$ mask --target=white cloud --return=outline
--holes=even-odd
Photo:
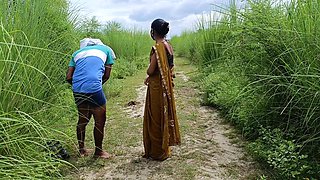
[[[71,7],[78,7],[80,15],[89,18],[95,15],[101,23],[105,23],[109,21],[116,21],[127,27],[134,27],[149,30],[152,21],[157,18],[161,18],[169,22],[171,29],[168,36],[179,35],[183,31],[187,29],[194,29],[198,19],[203,13],[209,13],[214,8],[212,4],[224,5],[230,0],[89,0],[69,0],[71,4]]]
[[[153,3],[155,4],[148,6],[153,8],[146,8],[145,6],[141,6],[138,8],[133,10],[131,14],[129,14],[129,18],[130,18],[137,21],[151,21],[156,18],[160,17],[167,20],[177,20],[182,19],[190,15],[195,15],[210,11],[211,9],[210,3],[204,0],[199,3],[199,2],[192,0],[185,0],[181,1],[160,1],[160,3]]]

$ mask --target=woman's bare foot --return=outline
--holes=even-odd
[[[89,156],[93,151],[92,149],[88,149],[82,148],[83,149],[79,149],[79,152],[81,157]]]
[[[94,157],[95,158],[99,158],[108,159],[112,157],[112,155],[104,151],[99,151],[101,152],[95,152]]]

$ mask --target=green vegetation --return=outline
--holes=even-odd
[[[60,177],[59,168],[69,163],[58,161],[51,157],[46,150],[46,142],[50,140],[54,131],[46,127],[46,123],[52,120],[51,118],[54,112],[50,112],[52,108],[58,108],[63,112],[63,107],[59,107],[59,94],[65,87],[63,84],[65,71],[61,71],[65,66],[67,56],[71,51],[75,44],[72,40],[74,36],[72,23],[68,19],[68,7],[66,2],[62,0],[57,0],[53,1],[45,0],[37,2],[28,0],[24,1],[20,1],[4,0],[0,6],[0,105],[0,176],[12,179],[45,179],[55,177]]]
[[[95,29],[95,22],[87,23],[89,29],[83,29],[79,24],[84,23],[76,15],[71,13],[66,0],[4,0],[0,5],[0,126],[0,177],[12,179],[49,179],[61,177],[61,168],[67,166],[74,166],[67,162],[51,157],[46,143],[52,139],[60,141],[71,154],[76,154],[76,148],[75,127],[77,115],[70,86],[65,81],[65,74],[71,54],[79,48],[79,40],[86,36],[101,38],[107,44],[114,49],[118,57],[112,74],[112,78],[108,84],[107,95],[116,97],[121,91],[118,80],[134,74],[139,69],[146,66],[148,59],[140,56],[147,56],[152,42],[146,32],[135,30],[126,30],[122,28],[114,28],[115,23],[100,29]]]
[[[319,178],[320,166],[320,122],[319,118],[320,108],[319,82],[320,0],[293,0],[289,2],[249,0],[244,8],[239,9],[233,0],[229,9],[220,8],[221,17],[215,17],[216,12],[200,21],[196,32],[186,32],[172,39],[177,56],[185,56],[200,69],[198,79],[204,94],[204,103],[221,109],[229,121],[235,125],[251,143],[247,147],[254,157],[274,170],[277,174],[275,178],[290,179]],[[124,29],[118,22],[109,22],[105,25],[99,23],[95,18],[80,20],[74,12],[70,11],[66,0],[3,0],[0,7],[0,177],[11,179],[50,179],[63,177],[61,171],[66,166],[74,168],[79,166],[51,157],[45,144],[52,139],[61,141],[71,154],[76,154],[75,126],[77,119],[77,115],[70,87],[65,81],[65,74],[70,56],[79,46],[79,40],[87,36],[99,38],[113,49],[118,57],[112,71],[112,77],[104,87],[113,108],[108,111],[113,130],[107,131],[109,148],[117,154],[125,154],[120,144],[124,142],[127,146],[137,146],[138,137],[129,135],[132,123],[121,123],[131,119],[123,118],[121,122],[115,122],[122,117],[116,110],[126,105],[128,99],[135,98],[136,79],[126,79],[138,72],[137,76],[143,81],[144,73],[138,71],[147,67],[150,47],[153,43],[147,32],[136,29],[130,30]],[[189,114],[179,114],[188,122],[192,123],[197,116],[196,111]],[[188,177],[193,177],[197,174],[193,166],[184,166],[183,172],[189,172]],[[182,131],[188,131],[189,125],[182,124]],[[120,142],[116,135],[123,131],[121,139],[126,141]],[[131,89],[123,92],[129,83]],[[181,108],[189,107],[181,103]],[[140,127],[133,127],[138,132]],[[117,97],[119,101],[112,101]],[[267,179],[267,175],[260,178]]]
[[[280,178],[319,178],[320,138],[319,107],[320,103],[319,90],[320,85],[319,78],[319,36],[320,0],[296,0],[282,2],[269,0],[267,1],[248,1],[245,7],[237,8],[234,1],[230,1],[231,5],[229,9],[220,8],[223,15],[218,21],[213,15],[208,18],[204,17],[199,23],[198,31],[185,33],[180,37],[172,38],[173,42],[179,55],[186,55],[194,61],[201,70],[202,74],[199,78],[205,97],[205,103],[220,108],[234,125],[241,129],[244,136],[253,141],[248,148],[257,158],[275,170]]]

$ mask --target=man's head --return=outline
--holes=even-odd
[[[80,40],[80,48],[83,48],[87,46],[98,45],[104,45],[100,39],[87,38],[83,38],[85,39]]]

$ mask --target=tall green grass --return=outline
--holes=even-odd
[[[0,170],[1,168],[0,177],[7,179],[39,179],[56,177],[60,177],[59,167],[63,165],[62,161],[60,161],[49,156],[48,150],[45,143],[48,138],[46,129],[29,115],[22,112],[16,112],[16,115],[0,114],[1,127],[0,128],[1,132],[0,135],[1,139],[0,144]]]
[[[101,39],[107,44],[112,47],[116,54],[117,58],[113,68],[112,77],[117,79],[121,79],[132,75],[140,69],[146,68],[149,61],[148,57],[152,46],[154,42],[153,42],[148,33],[148,32],[136,29],[114,29],[107,26],[103,31]]]
[[[103,31],[103,35],[102,39],[113,48],[120,58],[125,58],[131,62],[134,58],[148,55],[154,42],[150,37],[149,33],[145,31],[134,28],[132,29],[122,29],[124,28],[117,29],[109,28],[111,27],[107,26],[106,27]]]
[[[78,35],[74,31],[72,23],[68,13],[68,3],[64,0],[56,0],[52,1],[46,0],[41,1],[29,0],[4,0],[0,5],[0,107],[0,177],[6,179],[46,179],[56,177],[61,177],[59,167],[66,163],[53,158],[49,154],[45,145],[51,138],[57,137],[56,133],[63,136],[63,132],[58,132],[46,126],[56,112],[49,111],[57,107],[63,110],[63,107],[59,107],[60,92],[65,90],[64,81],[66,60],[75,44],[73,39]]]
[[[245,7],[241,9],[236,8],[235,1],[231,1],[230,9],[221,9],[220,13],[225,14],[218,22],[213,19],[200,22],[199,30],[186,37],[177,37],[179,44],[175,47],[182,47],[181,44],[202,44],[192,48],[199,53],[189,52],[197,57],[201,72],[205,75],[202,81],[202,86],[205,92],[207,103],[221,108],[231,122],[241,129],[244,135],[254,142],[248,147],[256,157],[269,165],[283,178],[295,178],[312,177],[319,178],[320,136],[319,115],[320,111],[319,82],[319,19],[320,13],[319,8],[320,0],[295,0],[291,1],[248,1]],[[202,38],[193,39],[194,35]],[[195,42],[185,41],[190,39]]]
[[[75,127],[77,118],[77,114],[70,87],[65,81],[65,73],[72,53],[78,49],[80,39],[88,36],[100,38],[116,52],[117,58],[110,79],[105,87],[108,97],[116,96],[122,92],[118,82],[122,79],[133,74],[141,68],[146,68],[149,61],[148,56],[153,42],[147,32],[134,29],[129,30],[121,28],[117,29],[106,27],[90,33],[85,33],[77,28],[79,24],[83,23],[79,18],[77,11],[69,9],[67,0],[44,0],[40,1],[32,0],[5,0],[0,5],[0,124],[0,178],[11,179],[44,179],[61,178],[61,167],[72,164],[52,158],[47,150],[46,142],[53,139],[62,141],[71,153],[77,152],[76,148]]]
[[[1,84],[2,90],[1,102],[3,110],[8,111],[19,109],[22,107],[24,111],[33,112],[33,105],[37,106],[41,106],[49,102],[51,95],[57,92],[56,84],[60,84],[64,79],[64,66],[65,60],[75,44],[73,35],[70,32],[72,25],[66,21],[68,16],[66,1],[61,0],[57,0],[53,2],[43,1],[41,3],[30,0],[25,1],[6,1],[2,3],[1,10],[2,20],[1,27],[1,55]],[[4,19],[8,20],[4,24]],[[53,7],[51,3],[55,4]]]

